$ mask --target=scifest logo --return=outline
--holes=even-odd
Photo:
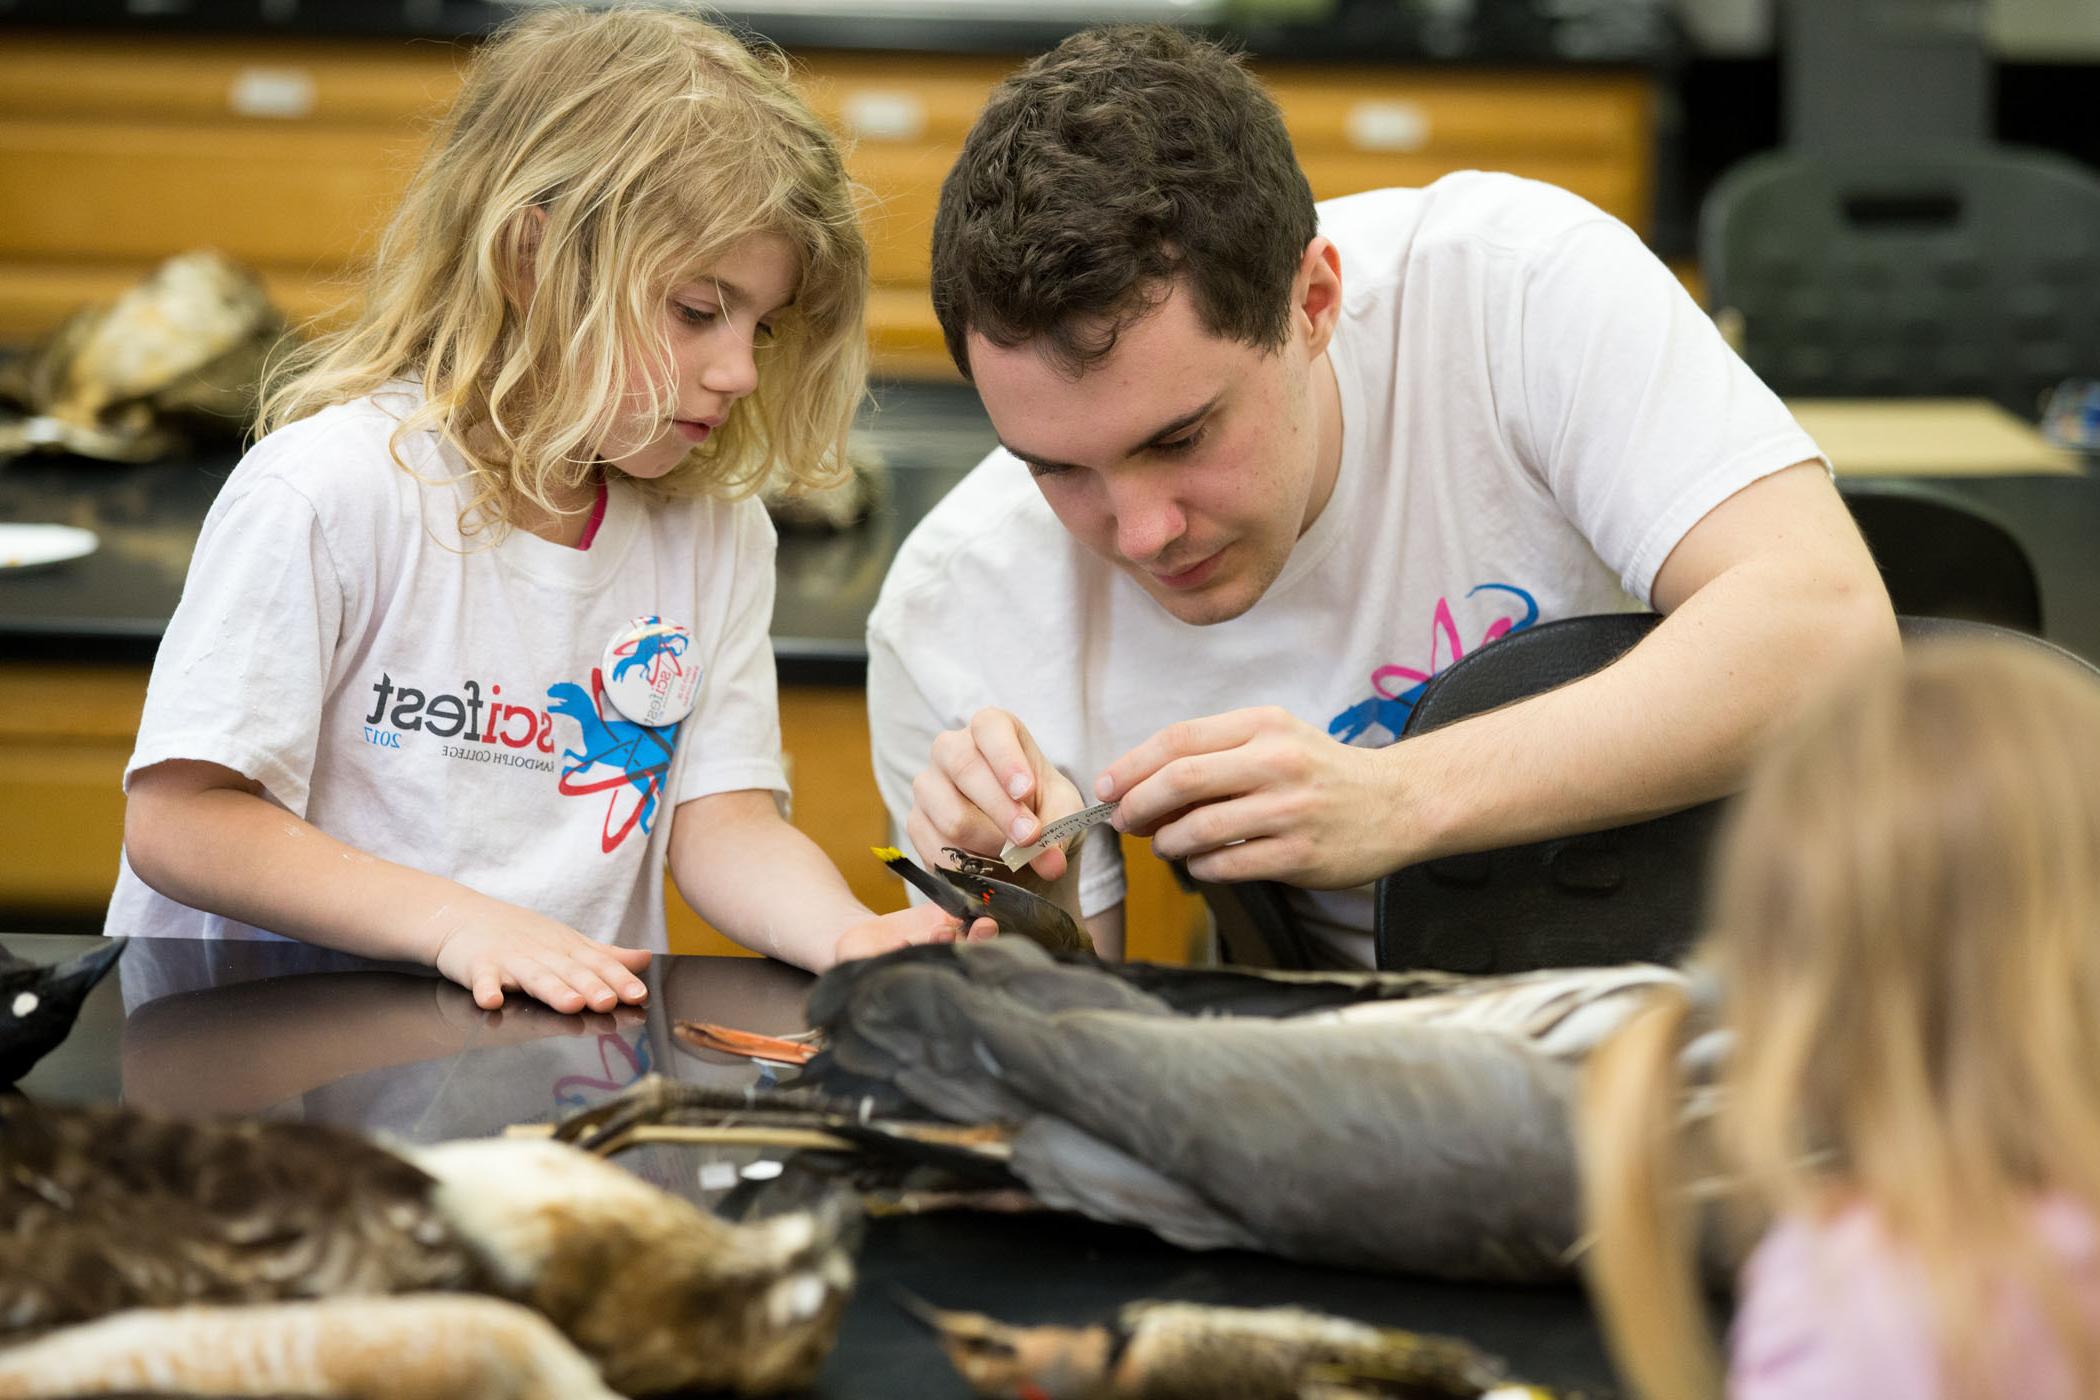
[[[469,757],[451,750],[473,745],[492,745],[492,754],[508,750],[524,754],[553,752],[553,723],[548,711],[502,701],[503,686],[465,679],[458,694],[429,691],[395,683],[387,673],[372,685],[375,700],[363,723],[366,742],[380,747],[401,748],[400,734],[426,732],[439,739],[460,739],[460,745],[446,745],[448,757]],[[552,762],[535,762],[528,765],[552,772]]]
[[[371,745],[399,750],[416,745],[401,736],[426,733],[442,741],[440,755],[453,760],[488,763],[558,775],[557,790],[568,797],[604,796],[607,806],[600,836],[601,850],[610,854],[637,827],[646,835],[653,825],[681,725],[648,727],[628,721],[609,703],[601,670],[593,668],[588,689],[568,681],[549,686],[545,710],[508,702],[501,685],[465,679],[456,693],[400,685],[386,672],[372,687],[374,701],[364,720],[363,737]],[[556,715],[575,723],[581,747],[563,749],[559,760],[554,759]]]

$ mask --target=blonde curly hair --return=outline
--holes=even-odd
[[[775,234],[793,246],[799,263],[794,301],[775,318],[756,391],[669,474],[637,486],[667,495],[748,496],[778,476],[793,490],[832,485],[845,474],[845,439],[865,387],[867,250],[838,146],[792,88],[787,60],[773,48],[749,48],[683,4],[645,4],[602,9],[554,7],[513,20],[473,55],[461,91],[382,238],[356,322],[296,351],[272,368],[256,426],[265,433],[403,378],[419,379],[425,398],[392,435],[397,462],[405,434],[436,429],[464,459],[469,477],[461,531],[515,526],[524,512],[549,515],[595,472],[599,445],[635,412],[622,387],[635,380],[651,384],[652,409],[667,422],[676,408],[667,375],[630,372],[670,362],[663,311],[673,286],[694,279],[747,238]]]

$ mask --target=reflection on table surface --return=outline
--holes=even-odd
[[[501,1012],[480,1012],[466,992],[425,969],[375,963],[299,944],[132,938],[115,974],[96,990],[72,1038],[23,1081],[24,1092],[50,1099],[112,1101],[173,1114],[234,1113],[353,1126],[411,1142],[496,1133],[512,1123],[550,1121],[608,1097],[648,1072],[729,1086],[758,1082],[764,1072],[750,1062],[687,1048],[670,1033],[676,1020],[715,1021],[773,1033],[800,1030],[809,975],[774,961],[660,955],[648,969],[649,1003],[611,1015],[562,1016],[515,996]],[[861,1259],[862,1283],[844,1319],[839,1345],[812,1394],[828,1397],[959,1397],[967,1394],[925,1332],[895,1305],[895,1290],[1020,1322],[1096,1322],[1137,1298],[1180,1298],[1216,1304],[1305,1306],[1390,1325],[1458,1335],[1506,1358],[1525,1379],[1607,1394],[1610,1378],[1593,1321],[1577,1289],[1459,1285],[1295,1265],[1244,1252],[1187,1252],[1138,1231],[1058,1216],[952,1214],[871,1221]],[[645,1147],[617,1160],[656,1184],[708,1203],[720,1197],[718,1164],[701,1187],[701,1166],[726,1162],[742,1170],[763,1148]],[[0,946],[37,961],[56,961],[93,945],[93,938],[0,935]],[[1288,1190],[1289,1143],[1277,1143],[1278,1190]]]
[[[647,971],[648,1002],[607,1014],[562,1015],[515,993],[496,1013],[479,1010],[466,990],[423,969],[379,964],[303,945],[145,938],[133,940],[118,968],[126,1011],[121,1040],[121,1080],[127,1103],[168,1113],[247,1113],[351,1125],[418,1142],[497,1133],[512,1123],[551,1121],[613,1095],[651,1071],[724,1084],[751,1083],[759,1071],[747,1061],[674,1049],[674,1020],[723,1020],[771,1031],[799,1029],[808,975],[778,962],[743,958],[658,957]]]

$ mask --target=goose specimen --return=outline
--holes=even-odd
[[[836,1199],[815,1211],[733,1226],[607,1162],[554,1143],[483,1139],[390,1150],[349,1132],[317,1125],[238,1120],[185,1122],[118,1108],[46,1106],[0,1098],[0,1332],[33,1340],[48,1363],[71,1327],[134,1309],[162,1329],[182,1322],[154,1311],[211,1304],[188,1321],[208,1330],[242,1325],[240,1305],[352,1299],[364,1304],[385,1295],[478,1293],[524,1306],[551,1324],[618,1393],[646,1394],[708,1386],[759,1394],[807,1383],[829,1350],[850,1284],[858,1214]],[[0,1379],[31,1356],[21,1348],[0,1351]],[[444,1304],[421,1333],[423,1351],[434,1351]],[[518,1324],[496,1321],[498,1339],[517,1340]],[[286,1382],[270,1393],[306,1393],[314,1387]],[[208,1369],[186,1379],[209,1384]]]
[[[1535,1280],[1567,1276],[1579,1226],[1571,1108],[1580,1061],[1660,985],[1681,982],[1681,973],[1655,966],[1571,969],[1472,979],[1430,974],[1327,974],[1281,979],[1246,971],[1113,968],[1056,961],[1024,939],[914,948],[832,969],[812,988],[807,1015],[828,1046],[805,1070],[797,1111],[863,1150],[921,1151],[910,1117],[998,1128],[998,1149],[978,1156],[1009,1172],[1047,1205],[1148,1229],[1186,1248],[1253,1248],[1304,1261],[1472,1279]],[[763,1105],[679,1107],[680,1086],[667,1085],[625,1116],[757,1123]],[[600,1140],[624,1124],[617,1104],[590,1115]]]

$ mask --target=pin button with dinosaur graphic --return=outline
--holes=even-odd
[[[604,694],[623,716],[637,724],[653,728],[679,723],[692,711],[702,677],[701,667],[685,659],[693,638],[686,626],[652,615],[633,619],[613,636],[601,660]]]

